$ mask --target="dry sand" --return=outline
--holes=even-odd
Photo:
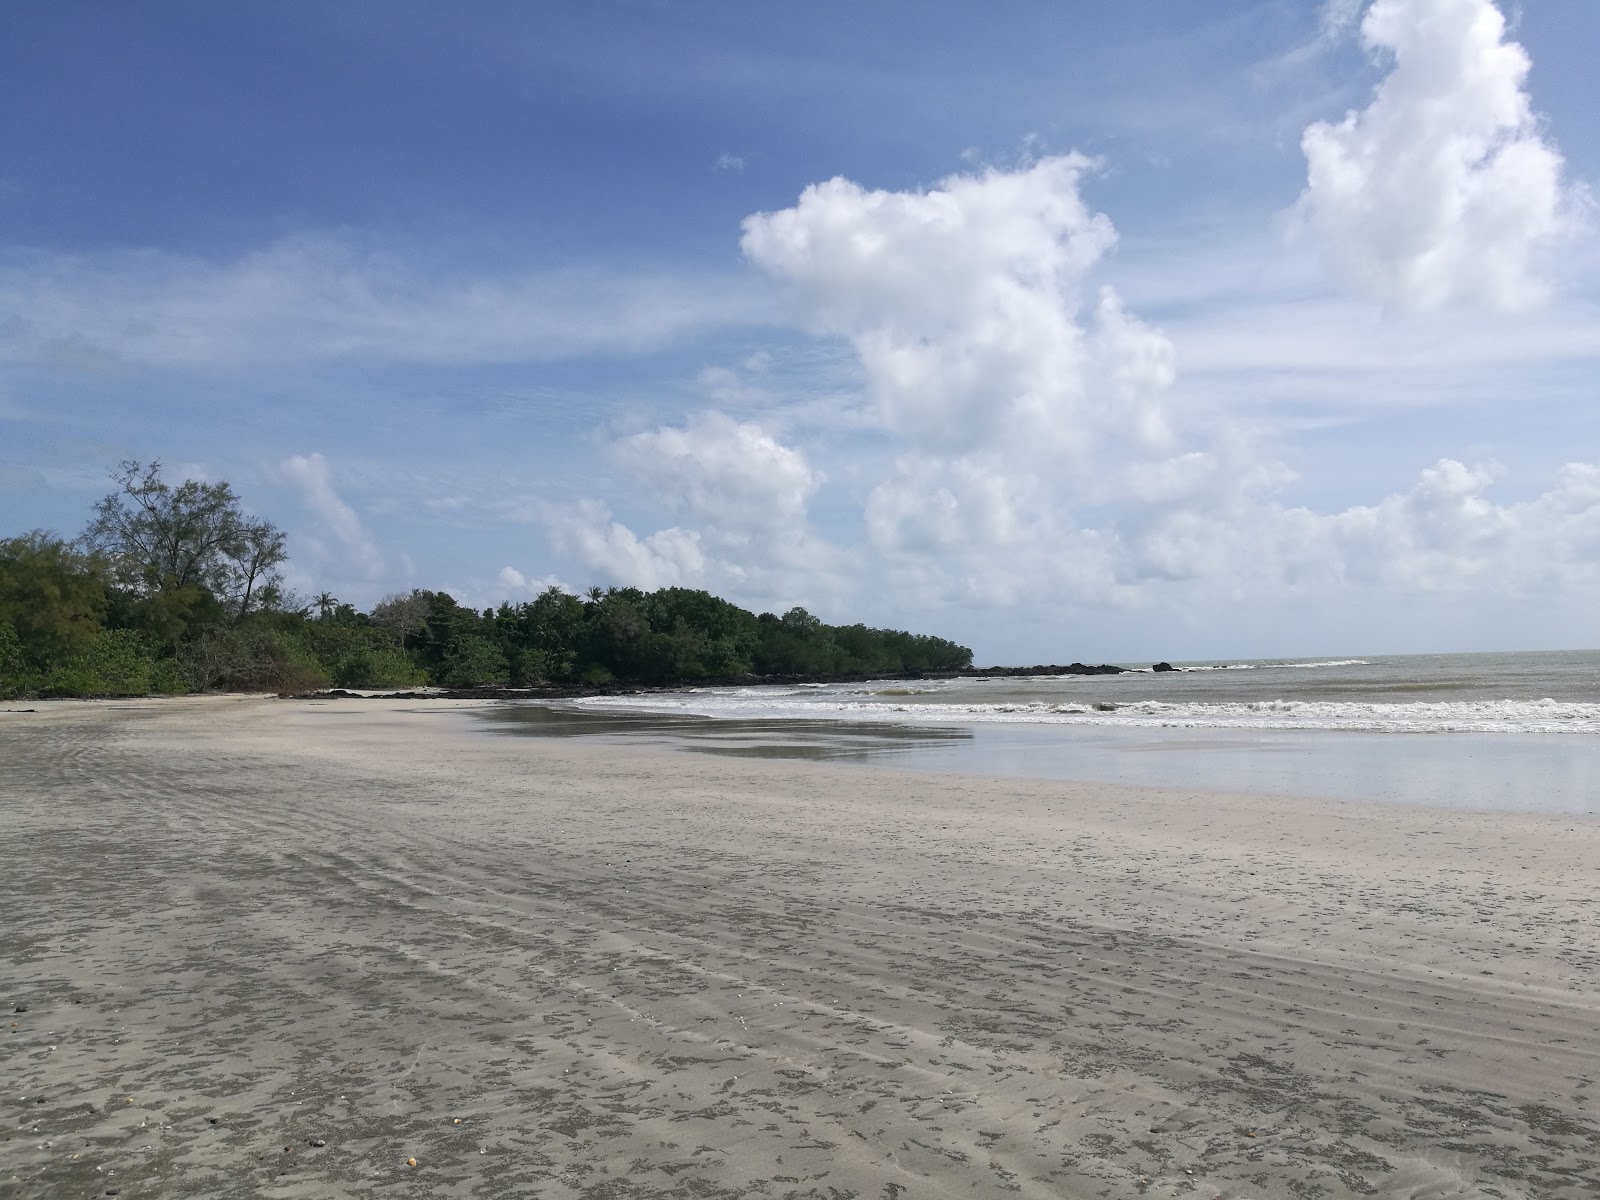
[[[1591,821],[921,774],[488,734],[449,705],[232,699],[56,706],[0,715],[0,1021],[0,1196],[856,1197],[1592,1197],[1599,1195],[1600,827]]]

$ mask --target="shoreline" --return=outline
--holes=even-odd
[[[723,676],[643,682],[620,681],[594,684],[546,684],[517,687],[497,685],[462,688],[432,688],[421,690],[349,689],[335,688],[282,696],[294,699],[336,698],[414,700],[448,699],[459,700],[557,700],[681,691],[692,688],[720,689],[777,686],[822,685],[873,681],[896,682],[965,679],[997,679],[1138,674],[1140,670],[1109,664],[1076,664],[975,668],[949,671],[907,671],[878,674],[796,674]],[[1166,667],[1175,673],[1183,669]]]
[[[1302,801],[1289,798],[682,754],[650,746],[480,735],[481,702],[296,704],[240,697],[64,706],[0,725],[8,766],[0,798],[10,834],[0,849],[16,917],[1,932],[14,1080],[2,1181],[19,1196],[104,1193],[184,1197],[264,1190],[286,1195],[661,1195],[1064,1195],[1577,1197],[1600,1189],[1593,1027],[1600,1016],[1600,933],[1590,920],[1600,827],[1571,817]]]
[[[1600,810],[1600,739],[1573,734],[1496,732],[1404,733],[1312,728],[1300,730],[1086,725],[1038,723],[978,724],[881,723],[793,717],[744,719],[616,710],[598,711],[534,702],[490,704],[476,711],[477,721],[506,736],[583,738],[621,747],[640,740],[696,754],[842,763],[870,771],[894,770],[990,779],[1035,779],[1067,784],[1111,784],[1153,789],[1196,788],[1211,793],[1502,812],[1541,812],[1593,820]]]
[[[221,692],[37,697],[28,695],[5,703],[41,703],[187,699],[240,695],[297,699],[484,700],[554,700],[678,691],[687,688],[727,688],[844,683],[878,680],[898,682],[925,680],[1114,675],[1147,673],[1140,669],[1108,664],[1076,664],[973,668],[949,671],[907,671],[878,674],[797,674],[718,676],[642,682],[622,681],[588,684],[486,685],[461,688],[438,687],[412,688],[321,688],[297,693],[266,689],[249,692]],[[1187,668],[1167,668],[1180,674]]]

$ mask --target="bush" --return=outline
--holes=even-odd
[[[487,639],[470,634],[453,643],[445,653],[440,671],[440,682],[449,687],[466,687],[505,682],[509,676],[509,665],[500,649]]]
[[[532,685],[548,682],[553,673],[549,657],[546,652],[540,649],[526,649],[515,655],[513,661],[512,682],[520,686]]]
[[[298,692],[327,687],[329,676],[304,642],[285,632],[262,626],[245,627],[209,632],[183,648],[180,663],[189,688],[194,691],[221,690]]]
[[[146,695],[155,689],[156,665],[142,638],[132,630],[103,630],[87,648],[49,669],[38,683],[37,690],[40,695],[50,697],[83,697],[105,695]]]
[[[166,695],[183,694],[189,690],[182,666],[178,660],[169,657],[156,661],[153,667],[149,689],[154,693]]]
[[[28,692],[28,674],[25,669],[20,640],[12,624],[6,620],[0,620],[0,699],[10,699]]]
[[[378,688],[415,686],[425,682],[425,674],[402,652],[397,648],[368,646],[356,649],[340,659],[333,673],[334,682],[341,687]]]

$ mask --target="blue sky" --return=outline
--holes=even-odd
[[[441,587],[478,606],[527,598],[547,583],[703,586],[751,606],[938,631],[997,661],[1583,646],[1600,641],[1600,373],[1592,183],[1600,173],[1590,50],[1600,43],[1600,8],[1587,0],[1311,2],[949,5],[24,3],[0,14],[0,505],[5,530],[80,528],[118,459],[161,457],[173,473],[223,477],[291,534],[292,583],[363,603],[412,586]]]

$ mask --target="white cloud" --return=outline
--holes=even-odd
[[[1531,63],[1521,46],[1505,40],[1505,21],[1491,0],[1374,0],[1361,24],[1361,38],[1371,52],[1392,57],[1393,66],[1365,110],[1349,113],[1339,123],[1317,122],[1306,128],[1301,144],[1308,163],[1308,183],[1298,205],[1299,220],[1321,241],[1330,264],[1359,292],[1396,307],[1422,309],[1461,304],[1511,310],[1542,301],[1550,287],[1544,271],[1546,254],[1572,227],[1579,196],[1562,184],[1563,159],[1542,133],[1523,85]],[[1337,5],[1325,10],[1339,20],[1349,7]]]
[[[1553,488],[1529,501],[1499,506],[1485,493],[1504,472],[1492,463],[1472,467],[1444,458],[1421,474],[1415,486],[1369,507],[1351,508],[1322,522],[1345,576],[1359,582],[1386,583],[1408,591],[1491,590],[1519,596],[1552,584],[1563,587],[1600,582],[1600,465],[1575,463],[1563,467]]]
[[[803,524],[807,501],[821,482],[821,476],[810,467],[801,453],[780,443],[757,424],[737,422],[722,413],[706,412],[691,416],[683,427],[664,427],[623,438],[612,447],[613,458],[631,477],[663,502],[672,514],[725,531],[751,532]]]
[[[1550,598],[1600,585],[1600,465],[1576,463],[1562,468],[1552,488],[1530,500],[1498,504],[1488,492],[1504,471],[1492,463],[1472,466],[1443,458],[1420,473],[1414,485],[1374,503],[1327,513],[1280,505],[1267,497],[1240,496],[1231,503],[1196,502],[1175,507],[1144,525],[1124,528],[1120,542],[1121,575],[1127,581],[1179,581],[1206,591],[1237,591],[1257,603],[1297,590],[1326,599],[1372,591],[1398,598],[1453,593]]]
[[[746,218],[742,246],[749,260],[783,282],[799,320],[813,333],[847,338],[860,358],[881,427],[925,452],[950,454],[1007,444],[1085,452],[1103,435],[1164,436],[1155,395],[1170,381],[1170,351],[1161,335],[1123,312],[1113,292],[1103,290],[1087,329],[1080,320],[1086,277],[1117,240],[1111,221],[1084,205],[1078,183],[1094,162],[1076,154],[1043,159],[1019,170],[952,176],[926,192],[871,191],[841,177],[807,188],[793,208]]]
[[[1511,367],[1539,348],[1576,360],[1595,354],[1593,335],[1571,311],[1553,326],[1493,317],[1412,319],[1402,332],[1357,302],[1313,300],[1300,275],[1267,272],[1295,319],[1274,324],[1270,307],[1231,324],[1188,316],[1180,294],[1174,319],[1211,340],[1183,350],[1205,373],[1203,387],[1179,386],[1177,347],[1095,277],[1116,236],[1109,220],[1085,207],[1077,189],[1090,161],[1072,155],[1013,170],[953,176],[929,191],[881,192],[839,178],[807,189],[793,208],[747,219],[742,244],[748,259],[781,282],[800,324],[856,355],[866,423],[838,420],[853,404],[830,394],[831,419],[787,381],[775,389],[763,361],[759,394],[729,367],[707,368],[698,381],[720,403],[761,407],[759,422],[708,412],[615,441],[610,454],[640,501],[668,513],[672,526],[641,537],[594,502],[550,510],[543,518],[555,544],[610,582],[704,586],[752,605],[760,595],[854,614],[949,615],[961,609],[1028,620],[1175,621],[1205,610],[1221,621],[1291,603],[1328,612],[1353,599],[1427,597],[1442,605],[1463,589],[1509,597],[1553,589],[1578,597],[1600,582],[1600,468],[1576,464],[1534,500],[1497,501],[1495,467],[1441,460],[1409,486],[1374,503],[1309,510],[1282,499],[1293,478],[1270,431],[1242,422],[1242,381],[1264,406],[1261,372],[1316,373],[1324,389],[1345,386],[1357,373],[1414,369],[1419,358]],[[813,509],[832,517],[826,539],[810,524]],[[809,466],[827,453],[829,481]]]
[[[384,361],[446,365],[510,363],[648,348],[707,327],[756,323],[768,317],[762,295],[746,279],[587,269],[438,275],[391,253],[364,252],[335,239],[295,238],[231,261],[211,262],[150,251],[74,257],[13,253],[0,263],[0,359],[41,359],[103,369],[120,361],[155,366],[204,367],[327,360]]]
[[[1319,19],[1320,35],[1325,40],[1335,40],[1357,26],[1364,0],[1325,0]]]
[[[558,577],[551,575],[528,576],[508,564],[502,568],[496,578],[504,593],[516,598],[525,598],[539,595],[552,586],[565,591],[572,591]]]
[[[495,608],[504,603],[516,605],[532,601],[551,587],[572,595],[578,595],[580,590],[555,573],[527,574],[512,565],[505,565],[491,579],[471,578],[464,581],[457,587],[447,589],[464,606],[478,609]]]
[[[898,462],[893,475],[873,488],[863,511],[870,543],[880,551],[938,554],[965,553],[975,547],[1002,553],[1022,543],[1048,539],[1049,527],[1040,528],[1050,509],[1049,495],[1036,477],[1016,472],[997,457],[979,456],[950,460],[907,455]]]
[[[297,535],[291,545],[291,552],[306,551],[314,566],[343,580],[370,582],[379,578],[385,570],[385,560],[370,532],[356,512],[340,497],[334,485],[331,467],[321,453],[289,457],[268,471],[269,478],[295,489],[313,519],[311,528]]]
[[[673,586],[700,586],[707,565],[699,533],[675,527],[662,530],[642,538],[614,519],[609,508],[599,501],[583,500],[576,503],[545,506],[538,516],[557,551],[571,556],[585,569],[599,574],[605,581],[650,590]]]

